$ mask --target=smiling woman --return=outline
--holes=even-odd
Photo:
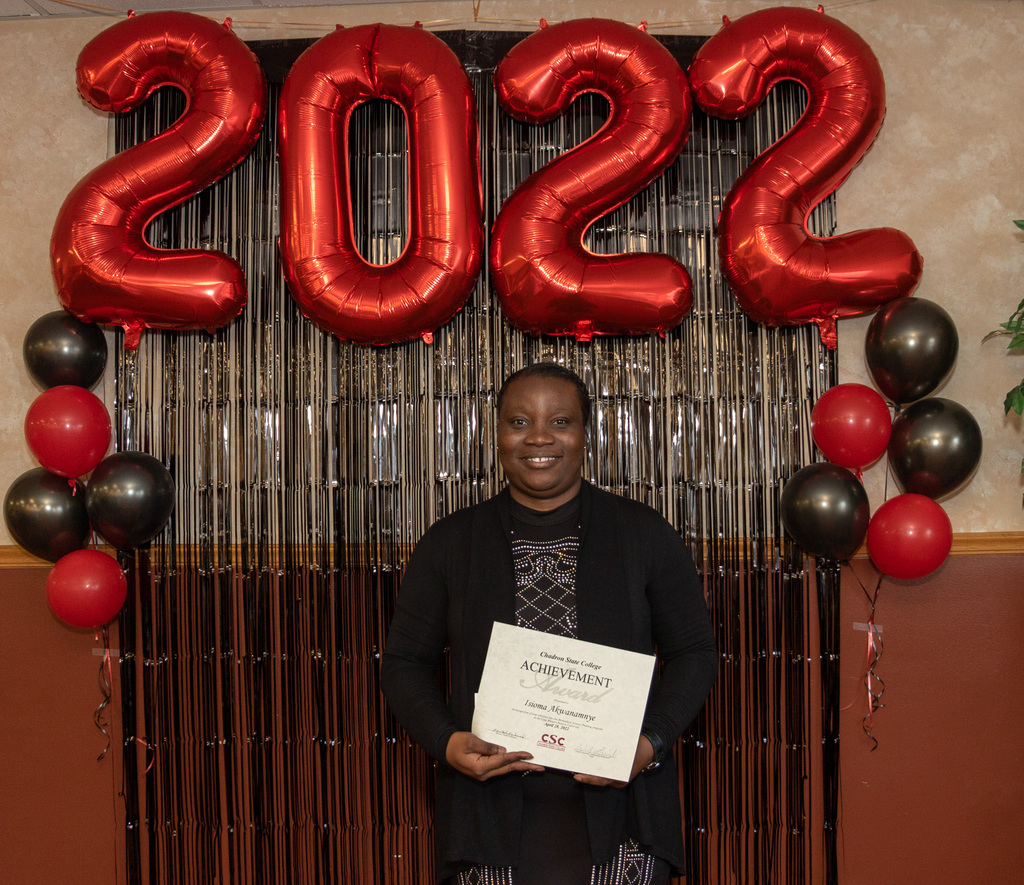
[[[395,714],[412,738],[439,762],[435,827],[439,881],[460,885],[544,885],[555,881],[561,885],[659,885],[683,865],[682,823],[672,745],[697,714],[714,680],[718,660],[701,585],[686,545],[669,523],[648,506],[598,490],[581,478],[591,400],[581,378],[557,364],[536,363],[509,377],[498,394],[497,450],[509,487],[497,496],[439,521],[420,539],[405,572],[382,663],[381,686]],[[539,766],[525,746],[503,747],[481,739],[470,730],[492,627],[498,622],[660,657],[662,668],[651,689],[627,782]],[[450,651],[451,695],[444,699],[438,689],[437,673],[446,647]]]

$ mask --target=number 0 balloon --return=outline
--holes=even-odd
[[[298,59],[286,79],[279,106],[282,212],[281,254],[294,297],[305,315],[340,338],[366,344],[388,344],[422,337],[427,340],[462,307],[474,287],[482,259],[482,223],[475,106],[470,82],[458,59],[440,39],[419,28],[373,25],[335,31],[319,40]],[[369,264],[356,247],[352,218],[348,139],[350,116],[359,105],[374,99],[391,99],[403,109],[408,124],[410,208],[408,241],[398,260],[386,265]]]

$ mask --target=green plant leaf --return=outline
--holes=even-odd
[[[1024,230],[1024,220],[1014,220],[1014,224],[1019,228],[1023,230]]]
[[[1005,413],[1008,414],[1011,410],[1024,417],[1024,378],[1021,383],[1009,391],[1006,395],[1004,402]]]
[[[1008,349],[1024,349],[1024,334],[1016,334],[1007,346]]]

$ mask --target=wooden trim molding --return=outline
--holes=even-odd
[[[34,556],[16,545],[2,545],[0,549],[0,568],[24,568],[47,567],[52,566],[52,563]]]
[[[1024,532],[981,532],[954,534],[950,556],[995,556],[1024,555]],[[11,568],[50,568],[52,563],[34,556],[16,545],[0,545],[0,569]],[[354,546],[349,552],[349,564],[356,565],[366,560],[365,553],[361,546]],[[855,559],[867,558],[866,546],[862,546],[854,555]],[[107,549],[110,554],[114,551]]]
[[[950,556],[993,556],[1024,555],[1024,532],[982,532],[980,533],[966,533],[954,534]],[[868,559],[867,545],[862,544],[852,558],[857,559]]]

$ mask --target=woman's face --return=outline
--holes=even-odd
[[[506,390],[498,420],[497,443],[500,462],[509,482],[511,495],[518,502],[536,510],[552,510],[575,497],[579,489],[586,442],[586,430],[576,387],[571,382],[556,378],[529,376],[516,381]]]

